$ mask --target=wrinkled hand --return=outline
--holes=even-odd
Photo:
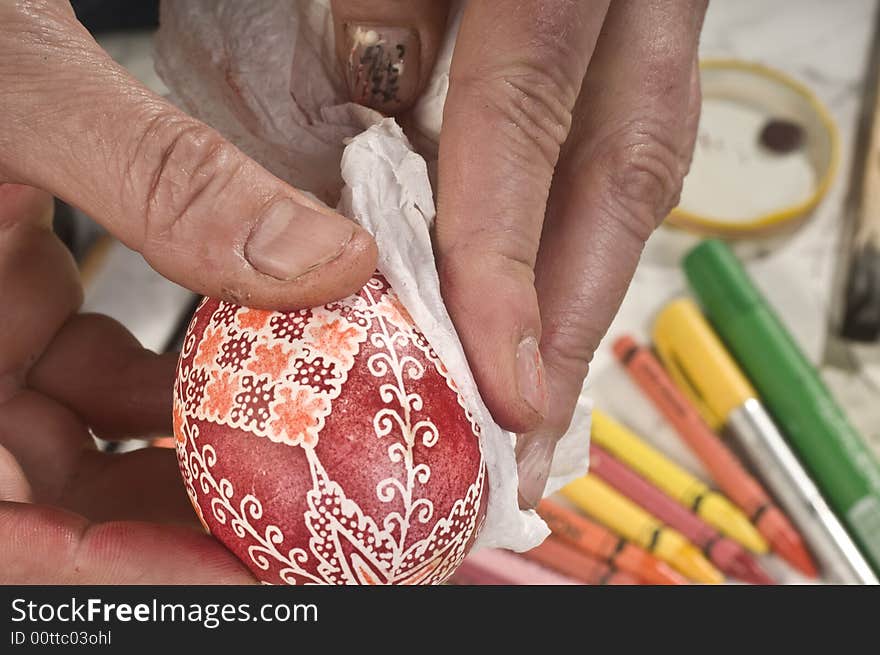
[[[171,392],[176,357],[147,353],[120,325],[103,316],[76,314],[83,295],[73,260],[51,230],[51,197],[43,189],[84,210],[169,278],[197,292],[261,307],[282,309],[311,306],[349,295],[364,284],[374,269],[376,254],[372,238],[351,222],[319,206],[254,163],[213,130],[187,116],[141,86],[107,56],[75,18],[68,2],[20,0],[0,3],[0,339],[0,583],[247,583],[254,579],[228,551],[196,528],[171,450],[149,449],[119,456],[97,452],[88,429],[108,438],[171,431]]]
[[[700,105],[697,46],[707,0],[471,1],[466,5],[453,56],[440,145],[436,241],[442,290],[485,402],[500,425],[521,434],[518,447],[521,504],[534,506],[543,492],[555,443],[567,428],[593,354],[619,306],[647,238],[676,202],[693,150]],[[447,3],[425,0],[411,2],[333,0],[337,37],[348,38],[338,51],[356,99],[388,112],[399,113],[411,105],[428,79],[446,21]]]
[[[179,478],[174,450],[153,448],[117,455],[97,451],[88,428],[107,438],[170,432],[170,391],[176,356],[149,353],[119,324],[101,315],[75,314],[82,298],[79,275],[71,256],[51,230],[52,196],[31,187],[0,184],[0,284],[3,306],[0,341],[0,584],[152,583],[247,583],[253,580],[237,559],[210,537],[199,531]]]
[[[364,232],[267,173],[209,128],[166,104],[113,63],[76,21],[68,3],[22,0],[0,4],[0,184],[0,208],[0,550],[5,554],[0,582],[249,582],[253,579],[225,549],[192,527],[194,518],[180,483],[172,451],[152,450],[109,456],[94,450],[88,429],[109,438],[168,430],[174,358],[145,352],[122,327],[103,316],[76,315],[82,297],[75,266],[50,229],[51,201],[43,188],[87,212],[169,278],[200,293],[261,307],[284,309],[320,304],[359,289],[375,267],[375,246]],[[443,292],[486,402],[499,424],[523,434],[518,451],[523,501],[532,505],[541,493],[554,443],[567,426],[590,359],[622,298],[646,238],[675,202],[692,150],[699,104],[695,48],[706,0],[572,2],[477,2],[468,2],[453,60],[440,154],[437,242]],[[385,35],[396,45],[388,56],[341,48],[355,99],[395,114],[408,108],[425,84],[445,26],[446,4],[429,0],[402,3],[334,1],[337,35],[356,35],[359,24]]]

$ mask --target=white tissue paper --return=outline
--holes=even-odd
[[[426,160],[415,151],[395,120],[347,101],[347,90],[335,56],[333,24],[328,0],[266,0],[257,4],[228,0],[189,0],[163,3],[156,48],[156,67],[176,103],[189,113],[211,125],[273,173],[357,221],[375,237],[380,255],[378,265],[457,383],[467,407],[480,424],[490,487],[486,521],[476,546],[526,550],[540,543],[550,531],[535,512],[518,509],[514,436],[494,423],[478,392],[460,342],[443,303],[430,238],[435,209]],[[461,7],[453,6],[448,33],[426,91],[412,113],[420,137],[435,141],[439,137],[453,45]],[[547,489],[548,494],[586,471],[591,402],[583,393],[570,429],[557,448]]]

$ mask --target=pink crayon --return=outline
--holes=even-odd
[[[727,575],[754,584],[771,585],[776,583],[746,550],[736,542],[723,536],[698,516],[646,480],[599,446],[590,445],[590,471],[611,486],[650,513],[659,520],[680,532],[695,545],[703,550],[707,557]]]
[[[576,585],[580,583],[526,559],[512,552],[498,549],[481,549],[468,555],[450,580],[451,584],[468,585]]]

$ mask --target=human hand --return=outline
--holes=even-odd
[[[178,473],[173,451],[151,449],[115,456],[96,451],[89,429],[106,439],[171,431],[171,394],[176,356],[147,353],[120,325],[103,316],[77,314],[83,295],[76,266],[51,229],[52,199],[42,188],[85,211],[169,278],[197,292],[258,307],[285,309],[321,304],[357,291],[373,272],[376,256],[374,241],[357,225],[319,206],[254,163],[213,130],[185,115],[140,85],[106,55],[76,19],[68,2],[0,2],[0,281],[0,550],[3,554],[0,583],[247,583],[255,580],[232,554],[198,530]]]
[[[452,61],[440,143],[436,242],[442,291],[484,399],[499,425],[520,434],[517,448],[521,506],[534,506],[543,493],[556,441],[567,429],[590,362],[625,293],[647,238],[676,203],[693,150],[700,105],[697,46],[707,0],[501,1],[474,1],[466,5]],[[411,105],[428,78],[445,24],[447,4],[430,0],[403,3],[333,0],[337,37],[353,34],[361,24],[380,37],[379,50],[348,41],[340,52],[355,98],[386,112],[401,112]]]

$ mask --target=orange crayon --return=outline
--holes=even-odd
[[[544,499],[538,505],[537,512],[542,517],[556,537],[583,552],[631,574],[648,584],[661,585],[688,584],[688,580],[666,563],[652,555],[642,548],[616,535],[602,526],[579,514],[548,499]]]
[[[552,535],[546,538],[544,542],[529,551],[525,551],[522,555],[563,575],[588,585],[638,585],[640,580],[625,571],[620,571],[596,558],[575,549],[556,537]]]
[[[719,487],[742,509],[769,543],[774,551],[800,571],[812,577],[817,577],[817,569],[801,537],[788,519],[774,503],[761,485],[742,465],[736,457],[705,423],[698,412],[677,388],[665,370],[649,349],[638,345],[629,335],[618,339],[613,346],[615,354],[631,376],[706,467]]]

